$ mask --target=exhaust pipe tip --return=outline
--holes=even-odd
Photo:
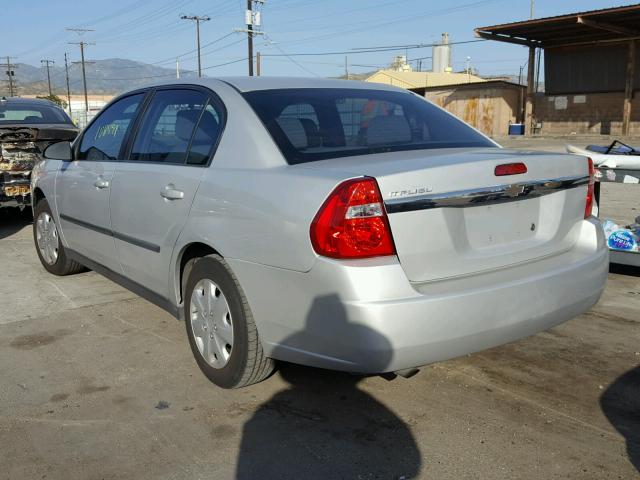
[[[416,375],[420,370],[417,368],[407,368],[409,369],[399,370],[394,372],[395,374],[404,378],[410,378]]]
[[[379,375],[383,378],[389,381],[393,380],[399,376],[405,378],[411,378],[421,371],[417,368],[410,368],[386,373]]]

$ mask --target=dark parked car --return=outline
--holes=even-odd
[[[0,208],[7,207],[18,207],[22,209],[30,204],[30,176],[35,163],[41,160],[43,151],[49,144],[65,140],[72,140],[78,135],[78,129],[72,122],[68,115],[57,105],[47,100],[15,98],[2,98],[0,100]]]

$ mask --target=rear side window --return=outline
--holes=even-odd
[[[218,134],[219,119],[216,112],[207,106],[208,96],[200,91],[184,89],[172,89],[170,90],[160,90],[155,93],[146,112],[134,142],[130,157],[131,160],[179,164],[184,164],[189,156],[189,162],[194,164],[205,163],[212,146]],[[191,144],[193,153],[189,153]]]
[[[409,92],[361,89],[290,89],[247,92],[244,96],[260,118],[289,163],[293,164],[339,157],[398,151],[440,148],[473,147],[494,147],[493,143],[464,123],[421,98]]]
[[[144,97],[142,93],[125,97],[106,108],[87,129],[83,135],[77,158],[81,160],[116,160],[122,146],[126,133],[134,118]]]
[[[194,165],[204,165],[207,163],[212,151],[216,144],[221,132],[221,113],[213,105],[208,104],[201,116],[192,139],[190,149],[187,158],[187,164]]]

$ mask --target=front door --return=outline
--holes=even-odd
[[[126,161],[118,163],[114,178],[110,201],[112,225],[117,253],[125,276],[164,297],[169,298],[169,272],[173,248],[186,221],[201,178],[208,164],[220,132],[221,109],[209,100],[209,95],[204,89],[174,88],[158,88],[151,99],[137,131]]]
[[[121,273],[115,252],[115,243],[112,235],[109,208],[109,200],[115,167],[129,129],[145,95],[141,93],[123,98],[111,105],[100,114],[83,133],[79,145],[74,154],[74,160],[63,164],[56,179],[56,201],[61,220],[62,231],[69,248],[110,269]]]

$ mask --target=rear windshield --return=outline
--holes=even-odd
[[[339,157],[422,149],[471,147],[495,147],[489,140],[459,120],[412,93],[378,90],[352,89],[308,89],[295,89],[269,90],[248,92],[243,95],[257,114],[290,164],[309,162]]]
[[[72,123],[68,116],[60,109],[56,107],[45,105],[30,104],[20,105],[4,105],[0,104],[0,125],[17,124],[70,124]]]

